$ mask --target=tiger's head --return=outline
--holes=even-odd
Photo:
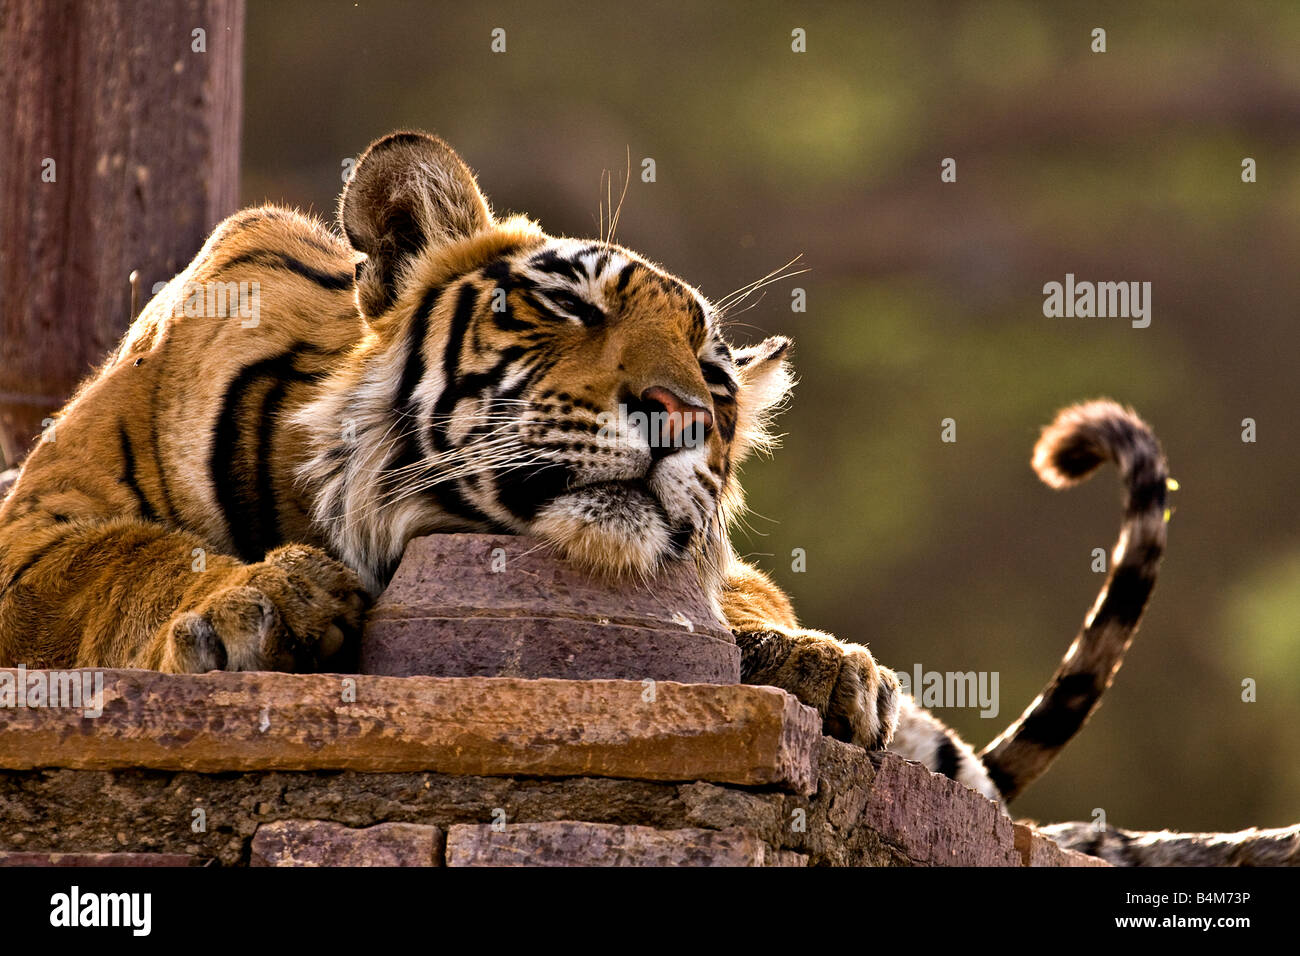
[[[322,511],[344,519],[339,547],[357,568],[393,565],[410,536],[441,530],[500,531],[538,536],[590,570],[646,576],[664,561],[687,557],[717,564],[726,559],[726,514],[740,503],[734,468],[749,452],[767,443],[767,419],[789,390],[788,339],[776,337],[740,350],[724,341],[717,311],[696,289],[625,248],[607,242],[550,237],[526,217],[495,218],[468,168],[446,144],[427,134],[402,132],[377,140],[360,158],[339,204],[342,230],[357,253],[355,296],[368,330],[331,414],[356,424],[343,452],[329,451],[338,478],[323,491]]]

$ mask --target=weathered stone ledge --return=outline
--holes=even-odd
[[[226,673],[169,676],[141,669],[70,673],[103,674],[102,714],[86,717],[86,707],[0,706],[0,769],[20,770],[49,767],[91,770],[130,768],[201,771],[342,770],[488,775],[596,776],[659,780],[701,780],[746,785],[773,785],[808,794],[815,783],[815,756],[821,728],[816,713],[779,689],[765,687],[606,680],[587,681]]]

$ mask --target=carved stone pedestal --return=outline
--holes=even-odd
[[[392,676],[500,676],[533,678],[654,680],[693,683],[739,683],[739,652],[726,625],[712,612],[689,562],[669,567],[650,581],[599,581],[562,561],[537,540],[509,536],[446,534],[412,540],[395,576],[371,612],[361,650],[361,672]]]

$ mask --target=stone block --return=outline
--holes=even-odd
[[[501,830],[488,825],[461,825],[450,828],[447,840],[447,865],[453,867],[496,866],[765,866],[771,851],[763,841],[744,828],[713,830],[691,828],[663,830],[643,826],[598,824],[565,821],[508,824]],[[790,855],[776,857],[782,865],[796,865]]]
[[[860,820],[915,863],[940,866],[1022,866],[1021,856],[1015,847],[1013,823],[996,803],[944,776],[934,774],[921,765],[887,752],[870,755],[877,769]]]
[[[328,821],[310,820],[287,820],[264,824],[258,828],[251,841],[251,865],[287,867],[344,867],[369,866],[426,867],[441,865],[443,846],[443,832],[435,826],[406,823],[384,823],[362,828],[352,828]]]
[[[394,676],[430,675],[455,677],[488,676],[572,679],[646,679],[692,683],[739,683],[741,658],[729,628],[717,617],[703,593],[694,566],[687,561],[666,566],[649,581],[611,581],[595,578],[561,560],[539,541],[523,537],[468,534],[438,534],[415,539],[408,544],[395,575],[369,615],[361,647],[361,672]]]

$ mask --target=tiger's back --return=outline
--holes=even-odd
[[[24,462],[22,479],[0,508],[0,579],[13,583],[30,573],[46,579],[33,593],[55,588],[60,600],[0,604],[0,658],[44,667],[91,663],[79,652],[67,621],[94,621],[97,615],[120,612],[81,600],[112,555],[69,551],[67,562],[46,563],[42,559],[78,529],[139,519],[196,536],[188,567],[204,567],[209,556],[224,552],[256,560],[284,541],[320,542],[296,486],[295,467],[307,453],[300,432],[288,426],[289,417],[310,397],[310,386],[343,361],[365,333],[352,296],[355,253],[319,222],[287,210],[265,207],[240,212],[220,224],[191,264],[154,297],[130,327],[118,349],[62,409]],[[13,647],[15,637],[28,633],[24,648]],[[134,545],[148,546],[134,534]]]

